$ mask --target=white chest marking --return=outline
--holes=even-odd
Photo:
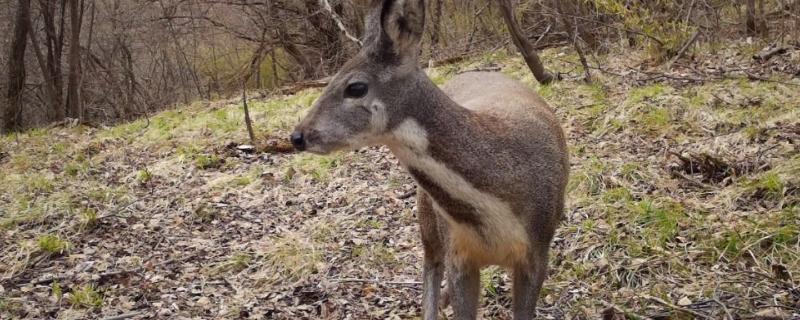
[[[458,223],[439,206],[435,204],[436,210],[449,222],[451,238],[457,250],[461,251],[471,258],[486,264],[510,264],[517,258],[523,258],[529,245],[527,234],[523,225],[512,211],[510,205],[493,195],[477,189],[463,177],[426,153],[429,143],[426,132],[414,119],[407,119],[393,131],[393,141],[389,146],[404,166],[421,170],[452,197],[469,204],[477,210],[481,224],[479,229],[474,226]]]

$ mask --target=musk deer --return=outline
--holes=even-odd
[[[418,184],[417,207],[424,251],[423,282],[423,319],[436,320],[444,271],[447,268],[447,294],[456,319],[476,319],[479,300],[479,270],[485,265],[501,265],[512,271],[514,320],[534,318],[537,299],[547,272],[549,246],[562,214],[569,165],[564,134],[551,108],[528,87],[499,73],[471,72],[460,74],[439,89],[418,66],[418,58],[425,17],[424,0],[373,0],[366,21],[364,46],[357,55],[347,62],[329,84],[308,114],[295,129],[290,138],[296,149],[319,154],[380,144],[388,146]]]

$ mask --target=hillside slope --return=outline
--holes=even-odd
[[[326,156],[273,152],[321,91],[316,89],[250,103],[254,122],[267,152],[250,153],[236,148],[247,141],[238,101],[199,103],[111,128],[72,127],[37,130],[0,139],[0,318],[100,318],[122,314],[138,317],[260,318],[271,319],[362,319],[413,318],[419,316],[421,253],[414,209],[414,184],[384,147]],[[620,52],[598,58],[605,71],[594,70],[595,85],[582,84],[577,59],[570,51],[551,50],[542,55],[549,68],[568,72],[566,80],[543,88],[536,85],[520,60],[497,53],[429,71],[437,84],[464,70],[497,67],[529,84],[554,106],[568,133],[572,165],[566,218],[557,235],[551,260],[552,269],[541,298],[540,314],[543,319],[620,319],[647,316],[662,319],[689,319],[693,313],[716,319],[772,314],[800,316],[800,120],[800,80],[785,69],[800,65],[800,50],[763,63],[752,62],[736,48],[723,53],[703,56],[669,74],[648,72],[638,67],[638,53]],[[510,280],[503,270],[491,267],[482,273],[484,319],[510,319]],[[747,71],[699,78],[697,69],[745,67]]]

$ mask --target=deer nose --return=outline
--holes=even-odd
[[[305,141],[302,132],[301,132],[296,131],[291,134],[290,139],[291,142],[295,149],[299,151],[303,151],[305,148]]]

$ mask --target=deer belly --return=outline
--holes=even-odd
[[[466,224],[453,219],[453,215],[434,203],[435,210],[447,223],[450,253],[454,258],[481,265],[497,265],[511,267],[519,261],[525,260],[528,252],[529,242],[527,234],[522,224],[517,222],[517,218],[509,213],[501,212],[480,212],[481,224]]]

